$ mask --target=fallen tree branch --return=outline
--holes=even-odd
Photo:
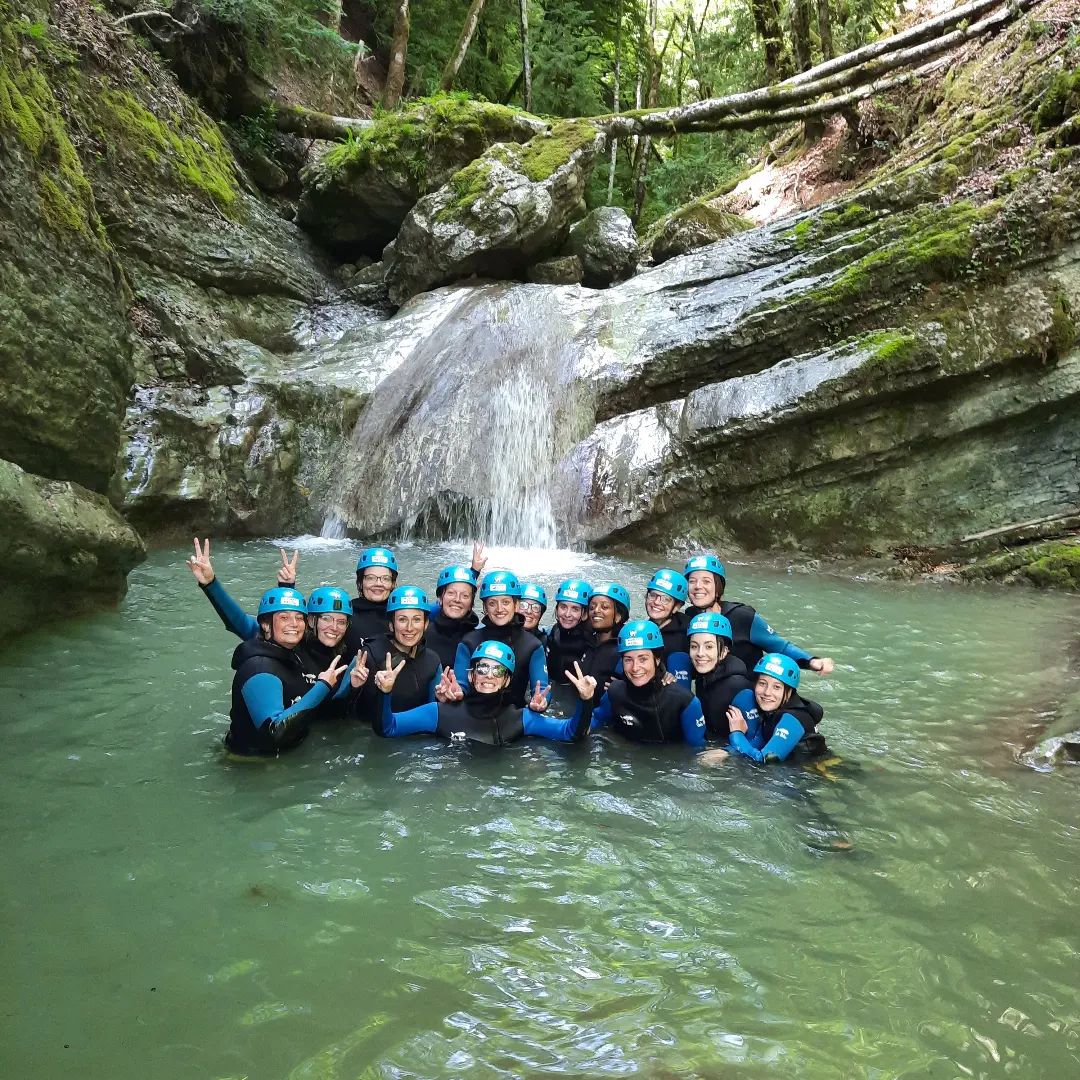
[[[890,56],[875,58],[819,78],[796,84],[791,80],[784,84],[661,110],[640,110],[619,115],[594,118],[594,123],[610,137],[718,130],[740,127],[753,127],[785,122],[794,116],[803,117],[832,112],[835,108],[802,110],[789,107],[833,91],[869,83],[875,90],[898,84],[891,81],[878,82],[882,75],[901,68],[924,64],[929,59],[954,49],[965,42],[1007,25],[1039,0],[1018,0],[1003,10],[976,23],[960,27],[944,36],[896,51]],[[867,94],[843,95],[831,100],[837,102],[859,100]],[[1000,5],[1001,0],[978,0],[984,7]],[[735,124],[729,120],[740,115],[747,119]],[[803,74],[809,76],[827,65]]]
[[[127,14],[116,19],[112,25],[115,30],[134,20],[148,18],[164,18],[186,32],[191,32],[198,21],[197,17],[191,24],[185,23],[177,19],[168,11],[161,9],[148,9]]]
[[[351,135],[356,135],[370,127],[372,123],[370,119],[335,116],[291,104],[274,104],[273,122],[277,130],[307,138],[331,141],[343,141]]]

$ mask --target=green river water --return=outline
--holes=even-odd
[[[0,668],[4,842],[1,1077],[129,1078],[582,1077],[1072,1077],[1080,1075],[1077,766],[1038,772],[1016,758],[1054,718],[1052,708],[1073,693],[1064,647],[1080,630],[1078,604],[1020,591],[967,591],[867,583],[733,566],[729,595],[758,605],[782,633],[838,661],[833,677],[805,676],[804,689],[827,709],[823,731],[841,761],[826,773],[787,765],[765,769],[735,760],[704,770],[685,749],[631,747],[596,737],[576,748],[533,742],[499,751],[452,747],[422,738],[386,741],[353,726],[320,726],[300,749],[274,762],[230,763],[222,755],[234,639],[222,628],[176,551],[157,551],[135,574],[121,610],[31,632],[7,647]],[[572,573],[625,580],[639,609],[648,566],[551,551],[493,558],[549,586]],[[275,573],[276,548],[255,542],[214,545],[218,576],[249,609]],[[352,584],[353,546],[311,542],[300,558],[300,585]],[[401,548],[402,583],[432,584],[439,565],[462,558],[460,547]]]

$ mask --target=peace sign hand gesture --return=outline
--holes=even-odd
[[[575,661],[574,666],[574,672],[567,670],[563,672],[576,690],[581,701],[587,701],[592,699],[595,693],[597,685],[596,679],[590,675],[586,675],[582,672],[579,662]]]
[[[359,690],[366,682],[369,676],[369,669],[367,665],[367,655],[366,650],[359,650],[356,657],[356,661],[350,673],[350,685],[355,690]]]
[[[294,586],[296,581],[297,569],[299,554],[298,549],[295,549],[290,560],[284,548],[279,548],[282,564],[278,571],[277,582],[278,586]]]
[[[318,675],[318,679],[328,684],[331,688],[335,688],[341,676],[348,666],[343,657],[335,656],[328,667]]]
[[[210,542],[207,537],[200,546],[199,538],[194,538],[194,545],[195,554],[188,558],[187,562],[198,583],[203,586],[207,586],[214,581],[215,576],[210,557]]]
[[[375,684],[381,692],[388,694],[392,691],[398,676],[406,664],[406,657],[402,659],[395,667],[392,662],[392,655],[388,651],[386,655],[385,668],[376,672],[375,677]]]
[[[476,574],[480,574],[488,561],[485,550],[485,546],[482,541],[474,541],[472,547],[472,552],[471,567]]]
[[[437,702],[446,703],[461,701],[464,697],[464,692],[457,680],[453,668],[448,666],[444,670],[440,681],[435,690],[435,697]]]
[[[529,702],[528,707],[531,711],[539,713],[545,712],[549,704],[550,683],[547,687],[543,687],[541,682],[537,681],[532,698]]]

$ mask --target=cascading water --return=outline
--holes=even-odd
[[[542,287],[493,285],[442,291],[452,335],[437,328],[413,342],[407,359],[377,388],[356,427],[322,533],[341,536],[346,528],[371,536],[447,538],[481,537],[494,544],[554,548],[561,538],[552,508],[556,461],[591,428],[591,410],[576,410],[573,390],[575,314],[586,314],[596,302],[582,298],[576,313],[572,291]],[[513,304],[507,300],[508,289],[514,289]]]

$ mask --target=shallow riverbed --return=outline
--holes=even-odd
[[[236,763],[222,757],[233,638],[222,628],[176,551],[158,551],[135,574],[121,610],[35,631],[7,647],[0,665],[4,834],[3,1077],[284,1078],[564,1076],[849,1077],[1074,1076],[1080,1067],[1077,911],[1077,767],[1040,774],[1015,760],[1071,686],[1062,643],[1078,637],[1080,605],[1035,593],[868,584],[733,565],[728,594],[755,604],[788,637],[838,661],[833,677],[804,676],[804,690],[827,709],[822,729],[839,761],[822,770],[729,763],[708,771],[683,749],[634,748],[597,737],[576,748],[533,742],[496,752],[415,739],[388,741],[349,725],[322,725],[300,749],[277,761]],[[640,612],[648,566],[558,552],[497,552],[492,559],[549,586],[572,574],[625,581]],[[213,546],[218,576],[250,610],[275,573],[276,547],[255,542]],[[306,541],[299,585],[353,584],[354,546]],[[401,548],[402,582],[432,586],[438,567],[469,556],[447,545]]]

